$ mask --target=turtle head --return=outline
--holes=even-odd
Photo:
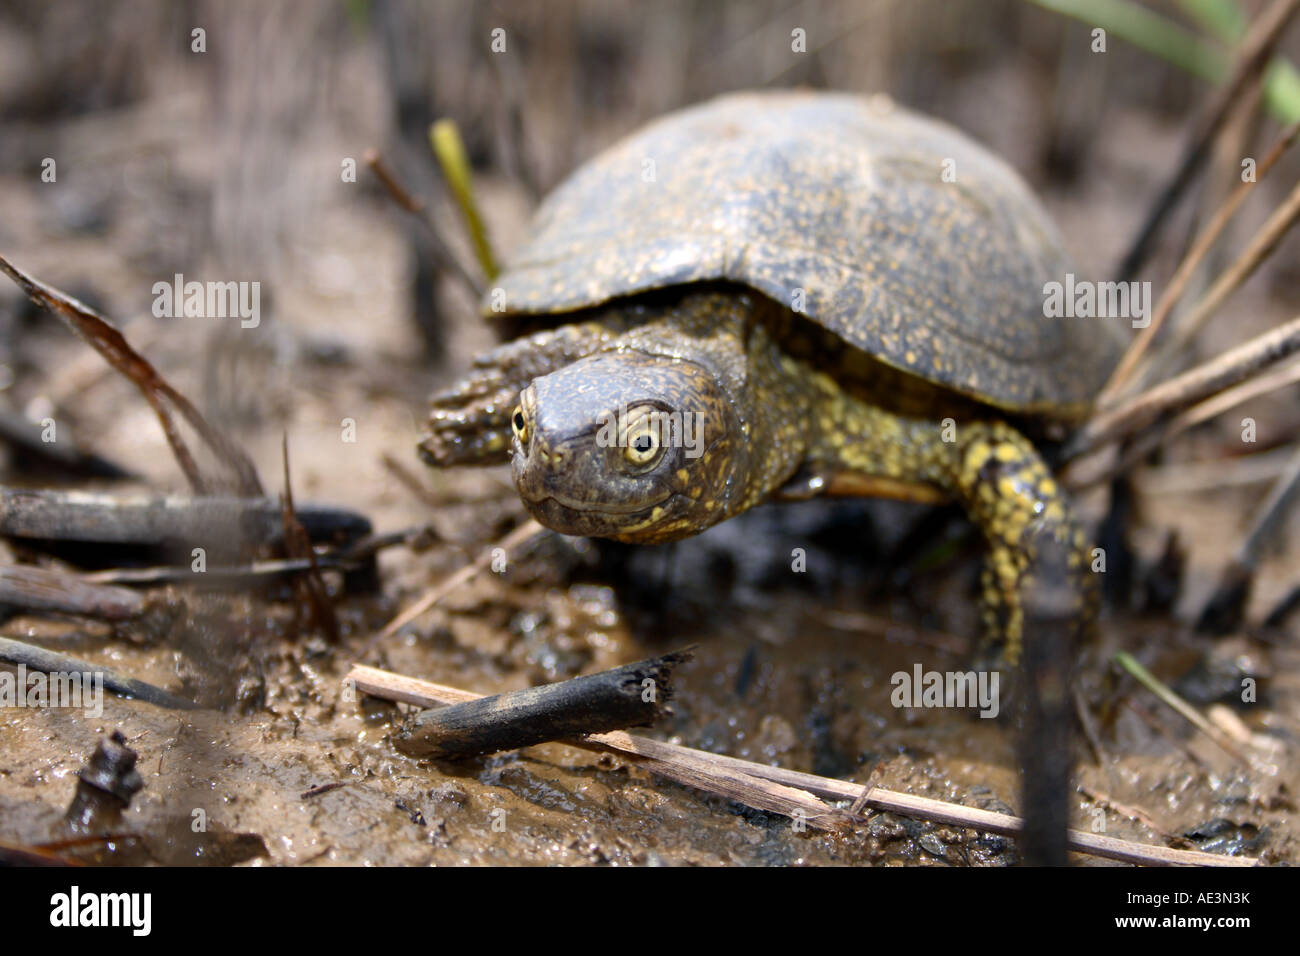
[[[528,510],[541,523],[561,533],[647,543],[669,541],[695,534],[728,516],[746,484],[747,444],[732,399],[707,368],[691,361],[627,350],[590,356],[536,380],[524,391],[512,417],[512,468],[515,484]]]

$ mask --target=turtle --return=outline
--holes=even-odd
[[[734,93],[668,114],[619,141],[576,170],[541,203],[527,238],[483,297],[484,314],[513,324],[516,335],[476,360],[461,382],[434,396],[418,452],[432,466],[509,463],[524,506],[541,524],[564,534],[655,544],[694,535],[763,502],[829,495],[859,495],[961,505],[988,545],[981,589],[981,627],[997,661],[1014,665],[1021,652],[1024,593],[1043,539],[1059,544],[1082,618],[1097,600],[1086,534],[1048,464],[1043,448],[1085,417],[1125,346],[1123,330],[1109,321],[1048,317],[1047,290],[1075,272],[1061,233],[1010,165],[955,128],[876,96],[808,90]]]

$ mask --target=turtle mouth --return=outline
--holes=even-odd
[[[524,497],[524,503],[533,516],[544,525],[562,533],[587,536],[608,536],[622,534],[643,527],[657,508],[661,508],[673,495],[669,493],[652,502],[625,506],[579,502],[562,495],[551,494],[536,498]]]
[[[623,505],[607,503],[582,502],[557,492],[550,492],[537,498],[529,497],[524,498],[528,504],[535,507],[547,507],[548,503],[569,513],[579,515],[604,515],[621,518],[635,517],[648,514],[656,507],[660,506],[672,497],[672,492],[666,492],[654,501]]]

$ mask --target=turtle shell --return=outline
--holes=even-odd
[[[1023,182],[1006,163],[949,125],[908,112],[884,97],[790,91],[733,94],[667,115],[614,145],[574,172],[540,206],[529,238],[494,284],[509,313],[564,313],[656,288],[716,280],[740,282],[805,315],[887,364],[1001,408],[1068,420],[1084,412],[1119,358],[1125,339],[1116,320],[1045,317],[1045,283],[1066,281],[1073,268],[1058,231]]]

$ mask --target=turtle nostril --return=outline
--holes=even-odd
[[[550,447],[539,441],[533,444],[530,449],[533,455],[549,468],[556,468],[562,465],[567,459],[567,451]]]

